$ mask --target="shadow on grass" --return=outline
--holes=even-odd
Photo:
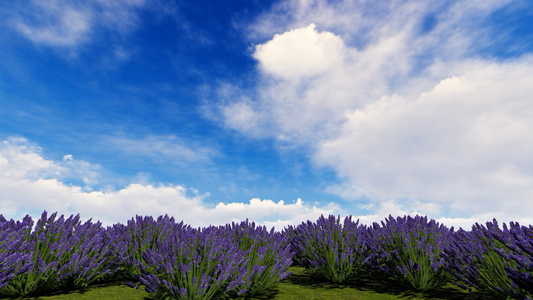
[[[272,287],[270,288],[265,290],[261,293],[252,297],[247,297],[243,296],[239,297],[232,297],[226,296],[222,299],[229,300],[227,299],[238,300],[267,300],[276,299],[276,297],[280,292],[278,288],[276,287]]]
[[[288,269],[293,273],[279,283],[283,285],[289,285],[301,287],[307,290],[317,290],[326,291],[331,290],[331,295],[335,294],[334,289],[352,289],[355,297],[358,292],[374,296],[372,299],[380,299],[380,295],[388,295],[400,299],[434,299],[467,300],[492,300],[496,299],[476,291],[471,292],[465,291],[458,287],[452,281],[438,288],[424,292],[413,290],[400,285],[386,274],[382,272],[361,272],[356,276],[346,282],[341,284],[329,282],[320,276],[316,275],[311,271],[299,266],[292,266]],[[75,288],[72,284],[68,284],[59,291],[55,290],[40,292],[38,297],[31,298],[32,296],[24,298],[0,298],[5,299],[27,299],[38,300],[42,297],[50,297],[64,295],[82,295],[94,289],[111,287],[132,289],[124,283],[129,281],[138,282],[135,280],[129,280],[120,276],[115,276],[105,280],[101,280],[85,288]],[[280,289],[277,283],[273,286],[262,293],[251,297],[233,297],[225,296],[221,299],[227,300],[231,299],[246,300],[262,300],[285,299],[285,295],[280,295]],[[142,297],[136,299],[150,300],[156,299],[148,296]],[[145,289],[142,285],[138,289]]]
[[[76,298],[87,293],[104,288],[115,287],[119,289],[124,288],[131,289],[131,287],[127,286],[126,282],[136,281],[134,280],[127,280],[122,277],[105,277],[105,279],[101,279],[97,281],[92,283],[88,286],[84,288],[82,287],[75,287],[72,281],[68,282],[61,286],[57,288],[47,289],[43,289],[29,295],[25,297],[11,296],[0,296],[0,299],[34,300],[47,299],[50,297],[71,295],[72,298]],[[155,298],[147,296],[149,297],[143,297],[142,300],[155,300]],[[144,289],[144,285],[140,285],[139,289]]]
[[[402,299],[439,299],[462,300],[493,300],[497,299],[477,291],[469,292],[462,289],[453,282],[446,283],[442,286],[429,291],[417,291],[401,285],[386,274],[378,271],[374,272],[359,272],[358,275],[341,284],[337,283],[329,282],[324,278],[318,275],[313,274],[311,270],[306,270],[299,266],[292,266],[291,270],[293,274],[281,282],[297,285],[312,289],[321,289],[325,290],[334,289],[343,289],[348,288],[364,292],[392,295]]]

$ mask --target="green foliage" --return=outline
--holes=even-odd
[[[334,247],[332,248],[318,243],[310,245],[318,257],[323,257],[325,260],[325,264],[313,270],[314,273],[325,278],[330,281],[336,283],[342,283],[352,277],[356,274],[364,270],[363,262],[364,258],[363,256],[359,256],[356,258],[341,254],[347,254],[349,251],[353,251],[350,246],[355,244],[355,237],[350,238],[347,231],[341,231],[332,231],[331,236]],[[342,243],[347,240],[351,243]]]
[[[266,241],[258,241],[257,244],[254,238],[245,235],[238,241],[240,249],[243,251],[248,251],[248,259],[247,269],[249,277],[249,281],[237,286],[227,293],[227,294],[236,298],[241,290],[246,289],[246,295],[249,296],[258,295],[264,292],[279,280],[272,273],[276,258]]]
[[[364,240],[366,233],[366,229],[358,226],[358,222],[353,222],[349,216],[344,221],[344,227],[340,221],[340,215],[337,219],[331,215],[327,219],[322,216],[314,223],[309,222],[303,223],[296,228],[293,237],[293,243],[298,252],[300,263],[305,267],[312,270],[315,274],[335,283],[343,283],[365,269],[364,263],[367,254],[367,250],[364,244]]]
[[[427,291],[441,286],[453,278],[444,268],[440,267],[436,270],[432,267],[432,261],[439,260],[439,251],[435,246],[437,241],[433,235],[424,235],[420,230],[416,236],[411,230],[409,243],[406,247],[402,236],[398,234],[394,236],[394,244],[390,245],[392,249],[389,248],[389,253],[391,253],[391,266],[396,267],[397,271],[402,271],[403,276],[397,276],[396,279],[401,285],[409,287],[419,291]],[[423,246],[431,245],[432,250],[431,254],[424,251],[425,248],[417,247],[422,240]],[[401,270],[396,266],[405,266]],[[432,256],[436,259],[431,259]]]
[[[289,239],[282,240],[280,235],[276,233],[268,233],[264,227],[255,228],[255,223],[250,224],[246,221],[236,226],[230,230],[220,228],[221,232],[230,236],[232,240],[236,241],[248,261],[247,266],[247,272],[244,277],[247,279],[239,284],[226,293],[230,297],[238,297],[242,296],[248,298],[264,294],[270,289],[280,280],[281,272],[285,272],[292,262],[292,258],[293,254],[289,253],[290,247]],[[280,259],[285,255],[285,260]]]
[[[502,243],[495,239],[491,241],[482,236],[482,242],[486,245],[488,249],[481,257],[481,259],[477,258],[472,261],[478,265],[479,277],[479,289],[489,295],[498,295],[504,299],[514,297],[514,295],[510,292],[513,291],[517,294],[528,294],[526,291],[513,284],[512,280],[508,277],[504,267],[505,266],[511,267],[512,269],[516,269],[516,261],[512,260],[505,261],[496,251],[492,250],[491,243],[508,254],[510,250]]]
[[[453,278],[451,274],[447,272],[445,260],[439,255],[443,248],[448,244],[451,237],[447,228],[440,226],[433,220],[428,223],[427,218],[418,216],[414,218],[408,217],[394,219],[391,215],[386,226],[382,221],[383,229],[376,222],[370,233],[374,241],[370,246],[372,250],[374,265],[389,274],[401,285],[420,291],[427,291],[441,286]]]
[[[26,258],[21,260],[15,271],[23,269],[28,271],[16,275],[0,291],[1,295],[10,295],[27,296],[63,288],[67,285],[76,288],[86,287],[92,282],[102,278],[105,274],[103,270],[108,259],[108,253],[100,242],[99,226],[92,227],[90,221],[80,227],[78,214],[73,220],[72,216],[65,221],[62,216],[54,223],[56,213],[52,214],[47,221],[45,212],[37,224],[34,233],[25,235],[22,239],[25,246],[18,252]],[[77,234],[73,230],[76,225],[80,229],[87,226],[85,233]],[[81,271],[77,268],[86,266],[86,262],[91,262],[93,267]],[[29,245],[34,244],[33,250]]]
[[[143,258],[143,252],[149,249],[154,251],[156,248],[156,243],[161,235],[161,231],[159,228],[155,227],[153,223],[147,221],[136,223],[142,227],[140,230],[132,226],[127,229],[126,238],[128,242],[128,246],[127,250],[130,257],[130,261],[134,263],[128,263],[123,265],[123,271],[130,280],[136,280],[141,273],[141,270],[136,262],[145,262]],[[140,233],[136,232],[137,229]]]

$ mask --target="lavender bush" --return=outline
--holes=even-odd
[[[284,236],[280,233],[275,232],[273,227],[269,233],[265,226],[255,228],[255,222],[249,223],[247,219],[239,224],[232,223],[231,225],[221,226],[218,229],[219,236],[228,237],[237,242],[242,251],[251,250],[248,255],[249,260],[247,266],[247,280],[239,284],[227,293],[231,297],[241,296],[250,297],[255,297],[264,292],[276,282],[284,279],[292,273],[287,271],[288,267],[292,264],[292,258],[294,254],[291,250],[289,236]],[[244,294],[240,291],[246,291]]]
[[[33,221],[29,215],[24,218],[22,222],[12,220],[8,221],[0,214],[0,295],[14,295],[7,292],[8,288],[4,289],[13,278],[30,270],[32,265],[23,262],[28,262],[32,259],[31,254],[26,254],[18,252],[29,247],[29,242],[25,241],[24,237],[30,235],[33,224]],[[23,267],[20,267],[22,263]]]
[[[508,276],[507,271],[520,278],[532,278],[523,274],[527,268],[531,268],[531,259],[519,255],[522,253],[520,252],[514,256],[520,263],[525,264],[525,268],[519,268],[520,264],[514,259],[510,250],[517,247],[513,240],[513,235],[508,231],[501,231],[498,227],[496,219],[493,219],[493,223],[487,222],[487,229],[477,223],[472,226],[472,232],[467,232],[461,229],[456,233],[452,244],[446,248],[442,255],[449,263],[449,269],[451,274],[461,281],[471,286],[488,295],[495,296],[504,299],[511,297],[515,299],[530,299],[531,295],[527,290],[521,287]],[[457,284],[460,288],[467,289],[464,284]]]
[[[316,223],[303,223],[296,228],[289,226],[285,233],[274,233],[247,221],[237,224],[195,230],[165,215],[155,221],[150,217],[132,219],[127,226],[118,224],[103,231],[100,222],[92,224],[90,220],[81,226],[78,215],[65,220],[62,216],[55,222],[56,212],[48,218],[45,210],[32,233],[33,220],[28,215],[20,222],[8,221],[0,214],[0,296],[30,296],[53,290],[82,288],[106,278],[115,279],[118,274],[146,285],[145,289],[159,299],[217,299],[242,296],[246,298],[257,296],[277,282],[291,274],[287,270],[293,260],[333,282],[343,282],[364,268],[384,271],[403,284],[418,290],[429,290],[455,278],[493,297],[531,300],[533,289],[533,225],[527,228],[511,221],[509,230],[504,222],[504,231],[499,229],[495,219],[485,228],[476,223],[471,232],[448,230],[434,221],[427,222],[427,217],[389,218],[382,228],[376,223],[369,229],[346,217],[342,226],[339,217],[319,218]],[[128,282],[128,286],[135,287],[134,283]],[[464,284],[457,285],[466,289]]]
[[[85,287],[94,281],[114,271],[106,267],[110,251],[105,242],[105,232],[100,229],[100,222],[93,225],[90,220],[83,225],[79,224],[79,214],[66,220],[62,216],[54,222],[57,213],[52,214],[48,220],[45,210],[37,223],[34,232],[29,235],[27,229],[22,230],[27,234],[14,239],[9,238],[7,244],[2,246],[11,254],[1,267],[2,271],[15,269],[15,273],[8,280],[4,279],[0,294],[12,296],[26,296],[39,293],[48,290],[60,289],[65,287],[76,288]],[[26,216],[25,223],[31,229],[33,223],[30,216]],[[12,233],[20,233],[23,226],[17,231],[11,230]],[[12,222],[7,228],[16,229]]]
[[[502,249],[494,249],[500,256],[510,262],[514,261],[514,267],[509,263],[505,264],[504,268],[509,278],[521,288],[529,293],[528,297],[530,298],[533,293],[533,227],[531,224],[528,228],[524,226],[520,227],[519,223],[510,222],[510,229],[509,231],[505,223],[503,225],[504,229],[503,236],[509,236],[513,243],[505,243],[504,239],[493,231],[490,231],[490,234],[505,246],[509,251],[507,252]]]
[[[366,259],[368,255],[367,246],[365,241],[367,232],[366,227],[358,226],[359,220],[356,222],[351,221],[351,216],[345,218],[343,227],[340,223],[340,215],[335,221],[335,216],[331,215],[326,220],[322,214],[316,223],[309,222],[300,224],[295,228],[290,225],[288,231],[292,237],[292,241],[293,249],[297,251],[297,260],[300,265],[308,269],[332,282],[340,283],[344,282],[365,268]]]
[[[390,275],[402,285],[421,291],[429,290],[442,285],[453,278],[447,272],[447,265],[445,261],[439,254],[449,242],[453,228],[449,231],[444,225],[440,225],[433,220],[428,223],[426,217],[417,216],[394,219],[390,214],[386,224],[382,223],[383,227],[374,222],[373,227],[369,230],[370,238],[369,246],[372,252],[370,261],[374,269],[379,269]]]
[[[247,267],[249,259],[248,255],[251,251],[244,252],[240,249],[238,244],[229,238],[219,238],[217,230],[206,230],[206,232],[189,231],[183,236],[169,236],[165,239],[156,242],[156,249],[146,249],[143,253],[143,262],[135,262],[142,272],[138,279],[146,286],[145,290],[150,293],[155,293],[154,298],[159,299],[219,299],[238,285],[243,283],[251,277],[247,273]],[[129,287],[135,287],[134,283],[128,282]],[[241,295],[247,291],[240,291]]]
[[[169,219],[168,215],[160,216],[156,221],[150,216],[142,217],[136,214],[136,218],[128,221],[126,226],[120,223],[108,228],[108,233],[115,242],[112,246],[113,251],[113,256],[117,258],[112,265],[113,267],[118,266],[120,270],[114,276],[123,278],[127,280],[136,280],[141,273],[139,263],[143,263],[143,252],[149,249],[156,250],[156,243],[168,237],[178,238],[184,242],[192,242],[194,235],[187,234],[195,230],[181,222],[176,224],[173,217]],[[125,253],[125,256],[120,257],[120,253]]]

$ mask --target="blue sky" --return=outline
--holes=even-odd
[[[124,0],[58,1],[20,1],[0,4],[0,190],[0,209],[5,218],[21,220],[28,213],[36,220],[44,210],[68,216],[79,213],[82,219],[100,220],[106,226],[131,219],[135,214],[156,216],[168,214],[197,228],[247,219],[277,230],[325,215],[351,215],[367,224],[392,216],[423,214],[447,225],[469,229],[473,223],[491,221],[533,224],[533,129],[533,4],[526,1],[357,1],[160,1]]]

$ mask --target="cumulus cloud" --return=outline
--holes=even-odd
[[[233,94],[241,97],[224,98],[220,110],[225,125],[242,133],[300,146],[307,149],[313,165],[334,169],[340,182],[329,187],[327,191],[354,202],[370,212],[365,218],[373,218],[384,213],[423,212],[449,222],[468,223],[489,221],[493,218],[531,223],[532,219],[525,214],[533,196],[531,151],[533,146],[531,105],[533,61],[528,55],[512,59],[483,58],[477,51],[501,40],[492,34],[490,23],[483,21],[510,1],[457,1],[434,6],[422,1],[391,1],[384,4],[373,1],[310,1],[283,1],[251,27],[249,38],[262,41],[256,46],[253,56],[258,62],[259,84],[253,89],[233,88]],[[248,120],[268,120],[268,122],[237,122],[245,114]]]
[[[347,45],[338,34],[318,29],[318,25],[312,24],[276,35],[272,39],[256,46],[253,57],[257,59],[262,81],[253,92],[223,85],[218,96],[225,102],[220,111],[224,118],[224,123],[229,127],[247,134],[314,144],[317,140],[334,134],[344,121],[344,115],[347,111],[364,106],[394,92],[411,93],[423,92],[429,89],[441,79],[443,75],[452,75],[448,62],[442,63],[441,58],[460,57],[463,52],[460,46],[441,50],[447,54],[428,66],[420,66],[419,60],[420,56],[431,56],[437,52],[434,47],[435,42],[447,44],[449,39],[456,40],[451,35],[439,38],[415,37],[412,26],[389,26],[397,30],[385,30],[383,35],[368,41],[359,47]],[[382,23],[381,19],[375,19],[375,23]]]
[[[42,148],[22,137],[11,137],[0,143],[1,159],[3,167],[0,171],[0,174],[6,178],[24,178],[30,180],[43,180],[56,179],[61,181],[70,180],[77,180],[84,184],[83,190],[91,190],[93,186],[98,185],[107,180],[102,179],[107,175],[100,165],[90,163],[86,161],[74,159],[72,155],[64,155],[61,162],[56,162],[42,158]]]
[[[89,191],[77,185],[67,185],[60,180],[62,172],[83,176],[82,172],[72,170],[75,166],[43,158],[42,149],[26,139],[11,137],[1,143],[0,150],[0,204],[2,208],[2,215],[7,219],[22,220],[27,213],[36,221],[45,209],[49,214],[55,212],[66,217],[79,214],[83,223],[91,217],[93,222],[101,221],[104,227],[119,223],[125,224],[136,215],[157,217],[166,214],[195,228],[238,222],[248,219],[268,228],[280,231],[289,225],[296,226],[309,220],[314,221],[321,216],[339,215],[343,218],[351,214],[354,220],[359,219],[361,224],[369,225],[386,219],[390,214],[394,217],[419,214],[433,218],[449,227],[453,226],[469,230],[473,223],[491,221],[495,216],[500,222],[518,221],[524,224],[533,221],[527,218],[509,218],[504,214],[478,214],[474,216],[458,218],[432,217],[438,215],[439,209],[434,203],[417,202],[411,206],[391,200],[380,203],[363,205],[359,204],[353,210],[345,211],[337,204],[331,203],[321,205],[317,203],[307,204],[299,198],[293,203],[286,203],[282,200],[277,202],[267,199],[252,198],[247,202],[237,202],[210,204],[207,200],[209,193],[200,194],[197,190],[180,185],[155,185],[147,182],[139,183],[131,183],[120,189],[112,191]],[[361,213],[366,210],[372,210],[372,213]],[[77,160],[72,158],[69,163]]]
[[[264,44],[258,45],[253,56],[259,61],[264,72],[268,73],[286,80],[297,80],[303,77],[319,75],[338,67],[342,61],[343,51],[345,47],[343,41],[337,36],[329,32],[317,33],[315,24],[310,24],[308,27],[292,30],[279,35],[274,35],[273,39]]]
[[[430,90],[443,79],[460,74],[463,70],[462,63],[478,48],[493,42],[495,38],[488,35],[486,25],[472,22],[472,15],[482,20],[495,10],[503,6],[505,2],[492,1],[486,2],[458,1],[451,4],[434,6],[422,1],[394,1],[383,4],[372,1],[339,1],[334,3],[318,0],[306,1],[283,1],[270,12],[262,16],[250,29],[265,41],[256,45],[252,56],[257,60],[262,82],[252,91],[231,87],[233,92],[227,95],[220,93],[216,96],[225,104],[219,109],[225,125],[242,133],[312,145],[321,139],[334,135],[344,121],[344,116],[347,111],[360,108],[381,98],[396,93],[416,95]],[[285,16],[281,23],[279,14]],[[220,88],[227,89],[227,83]]]
[[[258,90],[259,99],[250,100],[252,97],[236,87],[225,86],[219,96],[223,99],[239,99],[224,104],[221,110],[226,125],[244,133],[290,140],[306,139],[311,136],[319,136],[338,126],[342,120],[342,113],[354,103],[357,93],[372,94],[380,84],[370,75],[372,70],[368,68],[369,73],[354,73],[346,63],[358,60],[359,53],[357,49],[346,47],[339,37],[329,32],[319,32],[314,24],[273,37],[272,41],[256,46],[254,56],[259,62],[266,84]],[[372,80],[376,88],[362,87],[363,83],[370,84]],[[362,88],[358,88],[357,80]]]
[[[0,144],[2,152],[2,156],[0,160],[0,165],[2,166],[1,173],[3,177],[11,177],[15,178],[26,177],[34,179],[45,176],[48,174],[59,174],[61,168],[58,166],[44,159],[40,156],[41,148],[36,145],[29,143],[26,139],[19,137],[11,137]]]
[[[331,187],[331,190],[348,198],[368,197],[383,201],[393,198],[409,197],[417,199],[428,199],[454,210],[473,213],[480,210],[489,210],[494,213],[504,211],[509,214],[521,215],[520,208],[531,201],[523,202],[533,196],[533,161],[529,155],[533,149],[533,135],[529,129],[533,127],[533,107],[529,98],[533,90],[529,83],[533,78],[533,61],[528,57],[515,62],[486,64],[480,62],[472,65],[472,70],[459,77],[448,78],[437,84],[433,90],[422,94],[417,99],[406,99],[400,96],[385,97],[348,115],[341,134],[337,137],[321,143],[315,157],[318,163],[333,166],[340,176],[348,181],[342,186]]]
[[[68,185],[59,180],[64,172],[77,177],[92,176],[76,170],[79,166],[71,155],[64,155],[68,160],[56,161],[44,158],[41,148],[24,138],[12,136],[0,144],[0,204],[2,208],[2,215],[7,219],[21,220],[28,213],[35,222],[45,209],[50,214],[54,212],[67,216],[79,214],[83,221],[92,218],[93,222],[100,220],[105,227],[118,223],[124,224],[136,215],[157,217],[166,214],[193,227],[205,227],[211,225],[224,225],[233,221],[238,222],[247,219],[280,231],[288,224],[298,224],[309,219],[316,219],[322,214],[327,215],[338,211],[339,207],[333,203],[321,207],[303,205],[303,201],[299,199],[293,204],[286,204],[282,201],[275,203],[270,200],[251,199],[248,204],[239,202],[227,203],[219,203],[214,207],[205,201],[209,193],[200,194],[197,190],[180,185],[155,185],[147,183],[131,183],[120,189],[113,191],[88,191],[77,185]]]

